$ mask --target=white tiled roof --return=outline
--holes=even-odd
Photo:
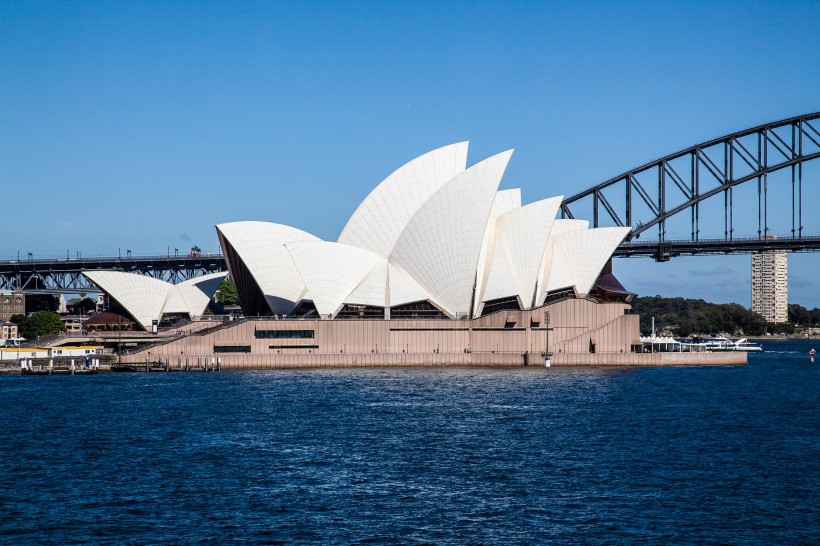
[[[567,270],[565,261],[560,260],[554,265],[554,258],[556,254],[555,245],[559,235],[572,231],[588,229],[589,222],[584,220],[555,219],[551,227],[550,234],[545,250],[539,274],[540,281],[536,300],[536,304],[543,302],[548,291],[571,287],[573,286],[573,279]]]
[[[483,239],[477,267],[476,295],[473,312],[477,316],[481,310],[485,289],[490,273],[495,242],[497,217],[513,209],[521,206],[521,190],[517,188],[508,190],[501,190],[496,193],[490,215],[487,222]]]
[[[501,240],[520,301],[525,308],[531,308],[536,295],[536,286],[552,225],[564,196],[558,196],[532,203],[513,209],[499,217],[496,236],[497,240]],[[496,246],[497,251],[499,246],[497,241]]]
[[[153,320],[160,320],[163,314],[187,314],[191,316],[201,315],[222,281],[227,276],[226,272],[215,273],[192,279],[176,285],[140,274],[105,270],[90,270],[82,273],[118,303],[146,330],[150,329]]]
[[[609,227],[595,229],[571,231],[558,236],[558,245],[561,250],[560,256],[563,260],[563,269],[570,277],[577,293],[582,296],[588,294],[601,271],[617,247],[630,232],[630,227]],[[554,261],[559,260],[557,255]]]
[[[290,313],[290,307],[301,299],[312,299],[321,315],[335,315],[345,303],[389,308],[426,299],[453,317],[480,313],[485,301],[516,296],[525,309],[541,303],[549,290],[574,287],[579,294],[587,294],[604,264],[629,228],[589,230],[587,221],[555,219],[563,197],[558,196],[522,206],[520,189],[497,190],[513,151],[497,154],[465,170],[468,143],[464,142],[436,149],[402,166],[375,188],[355,211],[335,243],[323,242],[302,230],[265,222],[239,222],[217,226],[221,239],[232,246],[276,313]]]
[[[436,149],[413,160],[398,169],[376,187],[362,202],[351,217],[339,237],[338,242],[367,249],[385,258],[389,256],[406,225],[422,205],[443,185],[459,173],[464,171],[466,166],[468,142],[463,142]]]
[[[430,197],[412,218],[398,240],[391,256],[395,261],[444,307],[451,316],[461,316],[469,314],[472,294],[483,237],[498,186],[512,154],[512,149],[491,157],[473,166],[455,177]]]
[[[349,295],[375,267],[383,265],[384,259],[376,254],[367,250],[345,244],[322,241],[299,241],[285,244],[286,248],[305,284],[317,310],[322,315],[335,315],[340,309]]]
[[[309,240],[319,241],[320,239],[311,234],[299,229],[277,223],[253,221],[220,224],[215,227],[235,250],[272,306],[272,312],[278,314],[289,314],[294,304],[304,297],[305,285],[284,244],[291,242]]]

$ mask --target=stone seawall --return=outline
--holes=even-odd
[[[553,355],[552,360],[552,366],[570,365],[575,366],[662,366],[743,365],[747,363],[747,352],[721,352],[717,353],[701,352],[657,352],[655,353],[629,353],[617,354],[595,353],[565,353]]]
[[[167,363],[170,368],[186,367],[195,368],[204,367],[226,369],[260,369],[326,367],[428,366],[544,366],[543,356],[536,354],[495,353],[434,353],[414,354],[377,353],[373,354],[323,354],[247,355],[239,354],[163,356],[150,357],[143,354],[123,356],[122,363],[143,364],[147,361]],[[551,366],[635,366],[742,365],[748,360],[745,352],[727,353],[562,353],[553,355]]]

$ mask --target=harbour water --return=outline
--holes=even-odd
[[[438,544],[585,543],[807,544],[820,542],[820,364],[809,364],[810,341],[764,343],[765,353],[749,355],[748,366],[641,368],[383,368],[165,374],[102,374],[84,377],[0,375],[0,465],[0,544],[135,543],[216,544],[233,543],[434,543]]]

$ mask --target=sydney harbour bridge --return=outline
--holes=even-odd
[[[649,257],[661,262],[683,255],[731,254],[778,250],[795,252],[820,250],[820,220],[813,210],[820,201],[820,161],[811,163],[820,157],[820,111],[758,126],[701,143],[635,168],[565,199],[561,206],[561,217],[589,219],[593,227],[632,226],[631,232],[614,254],[619,257]],[[204,274],[226,270],[222,255],[205,255],[195,252],[185,255],[131,256],[130,251],[126,257],[94,258],[36,259],[31,254],[14,260],[0,261],[0,290],[22,289],[30,293],[81,293],[99,291],[80,272],[92,269],[113,269],[144,274],[175,283]]]

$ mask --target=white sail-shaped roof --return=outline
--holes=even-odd
[[[143,275],[116,271],[84,271],[83,274],[115,300],[146,330],[150,329],[153,320],[157,320],[161,318],[165,302],[172,285],[164,281]]]
[[[546,280],[544,297],[546,297],[546,293],[556,290],[575,287],[575,278],[571,270],[567,253],[572,251],[565,251],[565,245],[559,236],[550,242],[551,247],[550,250],[551,256],[548,281]]]
[[[540,271],[540,279],[536,302],[538,304],[542,303],[549,291],[573,286],[573,280],[564,260],[553,262],[556,254],[555,245],[559,236],[570,231],[587,230],[590,223],[586,220],[564,219],[555,219],[551,228],[550,234],[544,254]]]
[[[560,250],[560,255],[555,255],[554,262],[561,258],[566,265],[566,269],[571,276],[577,294],[582,295],[588,294],[598,277],[601,271],[617,247],[632,229],[628,227],[608,227],[585,230],[571,231],[558,236],[557,246]]]
[[[448,182],[429,198],[412,218],[400,236],[391,255],[397,264],[420,284],[452,316],[463,316],[469,314],[479,257],[486,226],[500,181],[512,154],[511,150],[491,157],[471,167]]]
[[[335,315],[340,309],[348,296],[374,268],[384,263],[384,259],[376,254],[367,250],[345,244],[318,241],[300,241],[288,243],[285,246],[305,284],[317,310],[322,315]]]
[[[164,314],[187,314],[192,317],[201,316],[220,284],[227,277],[227,272],[214,273],[185,281],[177,285],[140,274],[117,271],[83,271],[83,274],[115,300],[145,329],[150,329],[153,320],[160,320]]]
[[[489,273],[482,297],[482,305],[476,310],[479,315],[485,302],[503,298],[517,297],[518,293],[518,288],[515,281],[514,276],[503,241],[496,237],[494,248],[491,258],[491,263],[489,267]]]
[[[474,316],[478,316],[483,305],[485,288],[490,273],[493,256],[497,217],[513,209],[521,206],[521,190],[517,188],[508,190],[500,190],[496,194],[488,221],[486,226],[478,261],[476,287],[476,295],[473,312]]]
[[[491,216],[496,218],[514,209],[522,206],[521,192],[521,188],[513,188],[515,189],[500,190],[496,193],[491,210]]]
[[[397,266],[385,260],[382,264],[376,266],[368,274],[345,299],[344,303],[388,307],[402,305],[413,302],[432,300],[430,295]]]
[[[414,302],[430,300],[435,304],[435,299],[414,280],[396,264],[392,262],[388,262],[389,299],[388,302],[389,306],[393,307]]]
[[[217,229],[238,255],[264,295],[273,313],[280,314],[290,313],[295,303],[304,296],[305,285],[284,244],[296,241],[320,240],[313,235],[300,229],[276,223],[252,221],[217,224]]]
[[[372,268],[362,281],[358,284],[344,300],[345,304],[366,305],[380,307],[386,307],[388,299],[388,265],[386,259],[382,259],[381,263]]]
[[[390,255],[404,228],[421,206],[441,187],[459,173],[463,172],[466,166],[468,142],[461,142],[434,150],[411,161],[398,169],[376,187],[362,202],[351,217],[338,238],[338,242],[366,249],[386,258]]]
[[[184,281],[176,285],[172,289],[172,293],[180,294],[186,305],[186,311],[193,317],[202,315],[222,282],[227,278],[227,272],[219,272],[198,277]],[[169,313],[168,303],[166,303],[163,313]]]
[[[531,308],[536,297],[536,286],[539,280],[539,274],[551,229],[555,216],[564,196],[556,196],[513,209],[498,218],[496,238],[502,241],[502,248],[506,254],[517,290],[519,300],[524,308]],[[498,243],[495,250],[498,252]]]
[[[187,314],[190,312],[186,301],[181,291],[175,289],[175,286],[171,285],[170,289],[169,289],[162,309],[162,313],[183,314]]]

